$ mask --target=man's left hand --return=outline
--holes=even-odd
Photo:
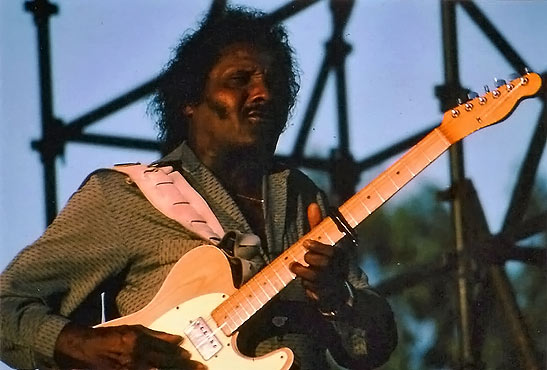
[[[344,304],[348,298],[348,292],[344,285],[348,275],[348,262],[343,250],[340,248],[325,244],[312,240],[306,240],[303,245],[309,251],[304,255],[304,260],[309,266],[305,266],[299,263],[293,263],[290,267],[291,271],[302,279],[302,284],[308,296],[317,303],[319,308],[323,310],[335,310]],[[308,208],[308,219],[311,229],[320,223],[322,219],[319,206],[313,202]]]

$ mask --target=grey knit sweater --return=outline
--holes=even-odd
[[[17,368],[56,367],[53,358],[56,339],[64,326],[72,320],[88,325],[99,324],[101,317],[101,293],[105,293],[107,319],[129,314],[141,308],[152,299],[175,262],[188,251],[205,242],[154,208],[135,185],[123,174],[108,169],[91,174],[54,221],[37,241],[23,250],[5,270],[0,279],[1,359],[9,365]],[[291,347],[298,358],[302,369],[327,369],[325,349],[346,366],[367,366],[383,362],[394,348],[396,337],[392,315],[387,303],[368,288],[366,277],[357,267],[352,266],[349,279],[356,293],[353,313],[349,318],[327,322],[322,317],[318,318],[329,334],[320,338],[312,333],[289,333],[262,340],[253,351],[258,355],[282,346]],[[254,262],[261,265],[269,262],[308,231],[306,208],[312,202],[317,202],[325,209],[325,197],[306,176],[295,170],[285,170],[269,175],[266,198],[268,221],[266,227],[267,247],[255,254]],[[183,175],[208,203],[225,230],[235,230],[251,234],[250,226],[232,198],[210,171],[202,165],[189,148],[183,144],[162,161],[176,161]],[[281,301],[301,302],[303,306],[311,306],[304,294],[300,282],[296,280],[280,293]],[[288,319],[298,321],[298,313],[293,312]]]

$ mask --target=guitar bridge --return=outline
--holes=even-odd
[[[204,360],[208,360],[211,358],[222,349],[222,344],[221,344],[203,318],[200,317],[195,320],[186,328],[184,332],[188,338],[203,358]]]

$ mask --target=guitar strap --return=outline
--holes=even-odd
[[[201,195],[197,192],[179,172],[169,165],[163,166],[135,164],[117,165],[112,168],[127,175],[136,184],[147,199],[154,207],[166,216],[176,221],[186,229],[197,235],[202,239],[218,247],[226,253],[229,257],[236,258],[240,261],[241,271],[241,283],[245,282],[257,272],[261,266],[252,260],[260,244],[260,238],[253,234],[246,234],[235,231],[225,232],[217,218]]]
[[[206,202],[201,196],[187,181],[179,172],[174,170],[172,166],[150,166],[139,164],[117,165],[112,168],[129,176],[132,181],[136,184],[147,199],[154,207],[166,216],[176,221],[188,230],[196,234],[205,241],[218,245],[225,233],[220,223]]]

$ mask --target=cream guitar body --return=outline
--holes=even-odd
[[[185,254],[174,266],[158,292],[151,302],[141,310],[127,316],[99,325],[100,327],[139,324],[155,330],[182,336],[184,340],[180,346],[191,353],[191,358],[204,364],[210,370],[232,369],[245,370],[263,370],[267,369],[286,370],[290,368],[295,357],[289,348],[281,348],[264,356],[253,358],[245,356],[239,352],[236,345],[237,333],[227,336],[212,318],[210,313],[236,291],[233,285],[231,271],[228,260],[220,250],[212,246],[200,246]]]

